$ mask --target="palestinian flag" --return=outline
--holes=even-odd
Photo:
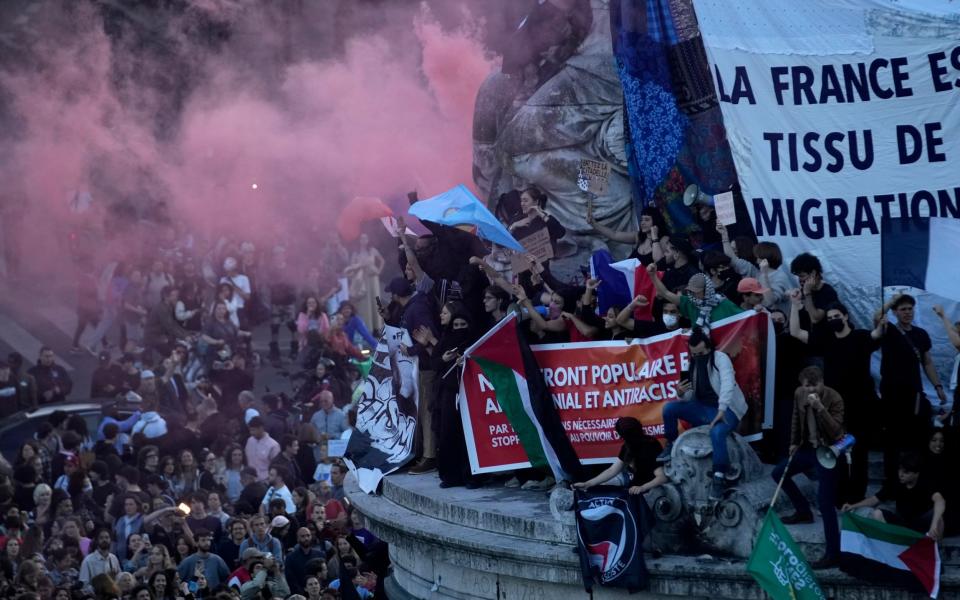
[[[842,516],[841,551],[841,569],[851,575],[878,583],[888,583],[925,592],[932,598],[936,598],[939,591],[941,565],[939,551],[936,541],[922,533],[906,528],[845,512]]]
[[[579,460],[565,432],[540,369],[526,339],[519,331],[516,315],[512,314],[506,317],[463,354],[476,362],[495,390],[497,400],[526,453],[532,467],[549,467],[557,480],[579,481],[581,468]]]

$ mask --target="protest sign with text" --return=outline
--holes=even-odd
[[[586,464],[610,462],[619,454],[621,442],[614,430],[616,419],[625,416],[637,417],[650,435],[663,436],[662,403],[677,399],[676,386],[683,371],[688,369],[687,333],[680,330],[655,337],[624,342],[597,342],[539,345],[532,348],[566,432],[582,462]],[[729,354],[734,363],[737,379],[750,407],[739,432],[745,435],[756,435],[772,422],[773,360],[772,336],[767,314],[751,311],[717,322],[712,332],[718,348]],[[476,473],[502,471],[530,466],[517,435],[498,403],[496,390],[473,359],[468,359],[465,364],[461,389],[460,406],[472,471]]]
[[[695,7],[745,201],[758,238],[778,243],[787,261],[803,251],[813,251],[823,262],[828,279],[855,314],[866,323],[881,293],[880,242],[884,219],[934,216],[960,218],[960,36],[960,19],[951,5],[937,2],[904,3],[893,0],[811,0],[800,2],[694,0]]]

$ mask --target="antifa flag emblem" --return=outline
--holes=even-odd
[[[649,575],[644,561],[642,545],[647,529],[648,510],[641,496],[631,496],[626,488],[600,486],[589,491],[576,491],[576,513],[578,536],[578,547],[585,590],[591,593],[594,582],[598,582],[603,586],[622,587],[632,590],[645,589],[648,584]]]

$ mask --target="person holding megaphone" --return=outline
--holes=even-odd
[[[781,520],[786,524],[812,523],[814,519],[809,503],[792,479],[795,474],[804,473],[811,477],[815,471],[818,484],[817,501],[823,523],[827,551],[821,559],[811,564],[814,569],[830,568],[837,564],[840,552],[840,533],[835,504],[837,485],[837,466],[845,461],[843,454],[832,450],[844,436],[844,401],[837,391],[824,385],[820,367],[810,366],[801,371],[799,378],[800,386],[795,390],[791,432],[790,456],[779,464],[772,473],[773,479],[778,482],[783,479],[782,487],[794,506],[795,512]]]

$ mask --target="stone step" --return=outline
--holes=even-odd
[[[557,520],[550,511],[547,492],[522,490],[518,488],[505,488],[502,481],[497,479],[476,490],[468,490],[462,487],[440,490],[438,476],[434,473],[426,475],[395,474],[383,479],[383,496],[398,505],[433,518],[486,532],[515,536],[548,543],[576,543],[576,531],[574,526]]]
[[[564,535],[546,525],[550,510],[536,507],[547,502],[542,494],[495,488],[476,490],[438,489],[436,477],[395,475],[385,479],[384,495],[379,497],[360,493],[351,475],[344,486],[351,502],[367,519],[370,530],[391,544],[394,572],[392,584],[404,590],[409,598],[456,598],[460,600],[492,600],[496,598],[585,598],[574,542],[544,541],[544,537]],[[651,577],[651,590],[631,596],[624,591],[595,587],[594,599],[664,600],[668,598],[761,600],[766,597],[746,571],[746,560],[683,556],[654,557],[646,555]],[[849,577],[837,569],[817,572],[817,579],[828,598],[851,600],[907,600],[915,597],[901,590],[872,584]],[[946,565],[941,577],[941,598],[960,598],[960,568]],[[818,524],[790,527],[801,544],[815,543],[821,529]],[[539,524],[520,524],[516,520],[544,521]],[[490,524],[494,530],[479,528]],[[444,505],[462,505],[460,509]]]
[[[553,544],[576,544],[577,534],[570,514],[557,518],[550,510],[547,493],[504,488],[501,481],[496,480],[479,489],[453,488],[441,490],[436,474],[420,475],[395,474],[384,479],[383,496],[399,506],[441,521],[486,532]],[[815,523],[787,526],[808,558],[814,560],[824,554],[823,527],[818,514]],[[945,539],[940,545],[943,565],[960,566],[960,536]],[[815,486],[804,477],[798,477],[797,482],[815,507]],[[777,504],[785,514],[789,514],[789,504]],[[879,486],[872,484],[868,488],[868,494],[874,493]]]

